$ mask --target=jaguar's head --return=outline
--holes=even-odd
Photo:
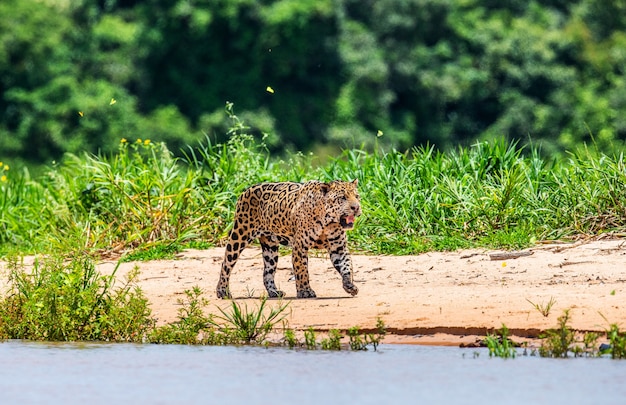
[[[350,182],[337,180],[327,183],[322,183],[323,190],[327,201],[326,210],[326,218],[331,222],[339,223],[344,229],[352,229],[356,219],[361,213],[360,197],[357,190],[358,180]]]

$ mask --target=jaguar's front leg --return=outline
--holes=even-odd
[[[357,295],[358,289],[353,282],[353,275],[351,258],[346,246],[346,235],[344,230],[338,230],[333,234],[332,234],[327,237],[328,243],[328,248],[330,259],[334,266],[341,276],[344,290],[353,296]]]
[[[341,276],[344,290],[348,293],[354,296],[358,294],[358,288],[353,284],[352,265],[351,260],[349,254],[344,251],[342,252],[338,252],[330,253],[330,257],[332,262],[334,266]]]

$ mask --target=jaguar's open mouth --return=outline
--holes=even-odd
[[[345,229],[351,229],[354,227],[354,223],[355,219],[354,215],[344,215],[340,217],[340,225]]]

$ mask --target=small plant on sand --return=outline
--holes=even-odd
[[[568,352],[576,352],[574,345],[575,341],[575,337],[574,332],[568,324],[570,320],[570,316],[569,309],[566,309],[562,315],[557,319],[558,324],[556,328],[549,330],[542,336],[543,340],[539,350],[540,357],[568,357]]]
[[[323,350],[341,350],[341,344],[340,339],[341,341],[342,336],[339,330],[335,329],[330,329],[328,333],[328,337],[324,339],[320,342],[321,348]]]
[[[585,354],[590,357],[596,357],[601,355],[597,342],[600,336],[597,332],[588,332],[584,334],[582,344],[583,342],[583,347],[579,354]]]
[[[556,302],[556,301],[552,296],[548,302],[544,304],[545,303],[538,304],[534,303],[528,299],[526,299],[536,310],[542,314],[542,316],[547,317],[549,316],[551,309]]]
[[[286,323],[287,322],[283,321],[283,341],[290,349],[294,349],[295,347],[299,345],[299,343],[296,337],[295,332],[293,329],[287,327]]]
[[[246,292],[244,297],[247,298],[252,298],[254,297],[255,289],[248,286],[246,286]]]
[[[609,340],[610,345],[606,352],[610,354],[612,359],[626,359],[626,332],[620,332],[619,328],[617,324],[611,324],[610,328],[607,332],[607,336]]]
[[[376,351],[378,346],[386,334],[386,327],[382,319],[378,318],[375,333],[362,333],[358,326],[350,328],[345,332],[349,340],[347,346],[351,350],[355,351],[366,350],[371,346]],[[342,350],[342,346],[346,348],[346,344],[342,345],[341,341],[345,336],[337,329],[330,329],[327,336],[318,343],[315,330],[311,327],[304,331],[304,338],[303,347],[308,350],[317,350],[318,348],[322,350]],[[292,330],[285,328],[284,336],[284,340],[290,348],[299,345]]]
[[[368,346],[372,346],[375,352],[379,344],[386,334],[386,327],[384,323],[381,318],[378,318],[376,328],[377,330],[375,334],[361,334],[358,327],[353,327],[348,329],[347,333],[349,340],[349,346],[351,350],[368,350]]]
[[[509,339],[509,329],[503,324],[501,328],[495,332],[497,334],[488,334],[485,340],[488,348],[490,357],[515,358],[517,354],[514,343]]]
[[[224,310],[218,307],[221,314],[215,316],[210,319],[210,323],[218,329],[231,334],[242,343],[249,344],[255,343],[260,344],[264,342],[267,335],[274,330],[275,326],[286,317],[285,311],[288,307],[289,303],[279,303],[278,307],[271,308],[268,313],[265,309],[267,301],[267,297],[261,297],[260,303],[256,309],[249,309],[246,304],[241,305],[232,299],[230,311]],[[217,319],[222,322],[214,320]]]
[[[307,350],[314,350],[317,348],[316,335],[314,329],[310,326],[308,329],[304,331],[305,342],[305,346]]]
[[[174,344],[209,344],[213,345],[226,344],[230,343],[230,335],[222,333],[217,333],[211,325],[211,317],[205,315],[203,310],[208,304],[208,300],[202,297],[203,292],[198,286],[194,286],[191,290],[184,290],[185,299],[178,299],[177,302],[181,307],[178,311],[178,320],[172,323],[158,327],[152,330],[146,339],[151,343]]]
[[[620,332],[619,327],[615,324],[610,324],[609,328],[606,332],[606,337],[609,341],[609,344],[598,345],[599,334],[595,332],[588,332],[583,335],[582,340],[577,340],[575,332],[569,325],[569,321],[571,320],[569,310],[565,310],[562,316],[558,317],[558,324],[556,328],[548,330],[542,337],[543,341],[539,349],[540,356],[545,357],[554,357],[563,358],[568,357],[570,353],[577,357],[595,357],[610,354],[612,359],[619,359],[626,358],[626,333]]]
[[[347,333],[349,340],[349,346],[351,350],[367,350],[367,341],[362,336],[360,332],[358,327],[355,326],[348,329]]]

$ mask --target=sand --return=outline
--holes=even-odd
[[[394,342],[453,345],[470,342],[505,325],[518,337],[535,338],[543,331],[556,326],[557,319],[566,309],[570,310],[572,327],[579,331],[605,331],[613,322],[626,329],[626,240],[610,239],[564,243],[541,244],[520,252],[506,252],[487,250],[461,250],[453,252],[434,252],[411,256],[379,256],[353,255],[354,281],[360,290],[357,296],[351,297],[342,289],[341,280],[325,254],[321,252],[309,260],[311,285],[319,297],[315,299],[295,299],[295,283],[291,279],[291,258],[287,251],[279,260],[276,281],[290,302],[290,313],[287,317],[290,327],[301,330],[311,327],[320,331],[358,326],[364,329],[374,329],[378,317],[382,318],[390,333],[385,342]],[[187,250],[174,259],[122,264],[117,274],[122,277],[136,265],[141,269],[138,283],[151,304],[153,314],[161,324],[177,320],[178,300],[184,297],[184,291],[198,285],[210,301],[207,312],[217,312],[216,306],[230,306],[229,301],[216,299],[214,291],[223,257],[223,247],[205,250]],[[260,248],[252,247],[244,251],[232,274],[230,287],[234,298],[253,308],[265,291],[262,281],[262,260]],[[116,265],[116,261],[104,261],[98,267],[102,273],[110,273]],[[534,306],[545,307],[552,299],[554,303],[546,317]],[[268,305],[279,305],[278,300],[270,300]],[[498,254],[510,255],[519,257],[499,257]]]
[[[382,318],[390,333],[384,342],[450,345],[473,342],[505,324],[518,339],[536,339],[542,331],[555,327],[564,310],[569,309],[571,317],[570,326],[580,332],[592,331],[603,332],[612,324],[618,324],[621,330],[626,329],[626,239],[584,240],[574,243],[546,243],[518,252],[471,249],[452,252],[433,252],[412,256],[391,256],[353,255],[354,281],[360,291],[354,298],[343,290],[340,277],[324,252],[313,252],[309,261],[311,285],[319,297],[315,299],[296,299],[295,283],[291,278],[291,253],[286,250],[279,260],[276,278],[277,286],[288,295],[283,299],[289,302],[288,322],[290,327],[301,331],[311,327],[320,332],[357,326],[366,331],[374,329],[378,318]],[[230,301],[217,299],[214,291],[219,275],[224,249],[220,247],[204,250],[186,250],[172,260],[122,263],[117,272],[120,285],[128,272],[138,265],[140,273],[137,281],[151,305],[152,313],[159,325],[176,321],[183,293],[198,285],[209,300],[207,312],[218,312],[216,306],[225,307],[230,305]],[[262,257],[259,247],[251,247],[244,251],[231,276],[230,288],[234,298],[252,308],[258,305],[260,296],[265,294],[262,278]],[[117,265],[117,260],[104,260],[97,265],[100,272],[110,274]],[[0,293],[6,290],[6,274],[0,261]],[[535,306],[545,308],[551,300],[553,304],[545,317]],[[269,300],[268,306],[279,306],[279,300]],[[33,257],[24,259],[27,264],[33,261]]]

